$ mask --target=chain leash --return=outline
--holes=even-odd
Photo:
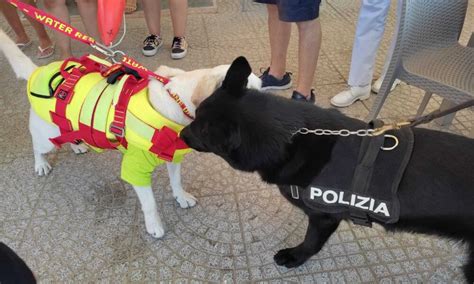
[[[346,137],[351,135],[355,135],[359,137],[371,137],[378,136],[383,134],[385,138],[393,139],[393,145],[388,147],[384,146],[380,148],[385,151],[390,151],[394,149],[398,146],[399,142],[398,138],[396,136],[388,134],[384,134],[386,131],[394,129],[399,129],[404,126],[408,125],[407,121],[402,123],[397,123],[393,124],[385,125],[379,128],[373,129],[361,129],[352,131],[347,129],[334,130],[324,129],[315,129],[301,128],[292,134],[292,137],[299,134],[304,135],[312,134],[319,136],[337,136]]]
[[[355,131],[351,131],[347,129],[336,130],[322,129],[313,129],[311,130],[307,128],[300,128],[295,133],[294,131],[293,136],[299,134],[305,135],[309,134],[313,134],[319,136],[330,136],[330,135],[346,137],[352,135],[356,135],[360,137],[371,136],[373,136],[374,129],[360,129]]]

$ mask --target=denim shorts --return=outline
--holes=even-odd
[[[319,9],[321,0],[254,0],[255,2],[265,4],[273,4],[278,6],[279,18],[281,21],[290,22],[299,22],[313,20],[319,17]]]

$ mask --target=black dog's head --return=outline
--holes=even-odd
[[[181,132],[182,139],[192,148],[198,151],[214,153],[222,157],[234,168],[247,171],[254,171],[259,169],[263,164],[274,163],[276,159],[280,159],[284,150],[284,146],[291,138],[291,132],[284,128],[284,122],[279,119],[286,114],[272,108],[271,95],[262,93],[256,90],[246,88],[247,79],[251,72],[251,68],[245,57],[238,57],[231,65],[221,86],[209,97],[200,104],[196,111],[196,119]]]

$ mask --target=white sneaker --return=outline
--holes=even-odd
[[[371,87],[369,84],[368,86],[362,87],[350,87],[350,89],[341,92],[332,98],[331,97],[330,103],[335,106],[338,107],[345,107],[349,106],[358,100],[364,100],[369,98],[370,96],[370,91]]]
[[[376,93],[377,95],[380,90],[383,81],[383,77],[380,77],[373,83],[372,88],[372,92]],[[396,79],[393,84],[390,90],[390,92],[394,90],[401,82],[400,80]]]

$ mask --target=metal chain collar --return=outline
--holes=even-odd
[[[352,131],[345,129],[338,130],[320,129],[315,129],[311,130],[307,128],[301,128],[296,131],[291,135],[294,136],[300,134],[304,135],[311,134],[319,136],[339,136],[346,137],[351,135],[355,135],[361,137],[365,137],[369,136],[370,137],[377,136],[383,134],[385,138],[389,138],[393,140],[393,145],[388,147],[382,146],[381,149],[385,151],[390,151],[394,149],[398,146],[399,142],[398,138],[394,135],[384,134],[385,131],[387,131],[388,127],[383,127],[379,129],[361,129]],[[393,129],[393,124],[390,128]]]
[[[328,136],[330,135],[346,137],[352,135],[356,135],[360,137],[370,136],[374,136],[373,133],[376,130],[372,129],[360,129],[355,131],[351,131],[346,129],[337,130],[321,129],[313,129],[311,130],[307,128],[300,128],[295,133],[294,131],[293,136],[299,134],[305,135],[308,134],[313,134],[319,136]]]

